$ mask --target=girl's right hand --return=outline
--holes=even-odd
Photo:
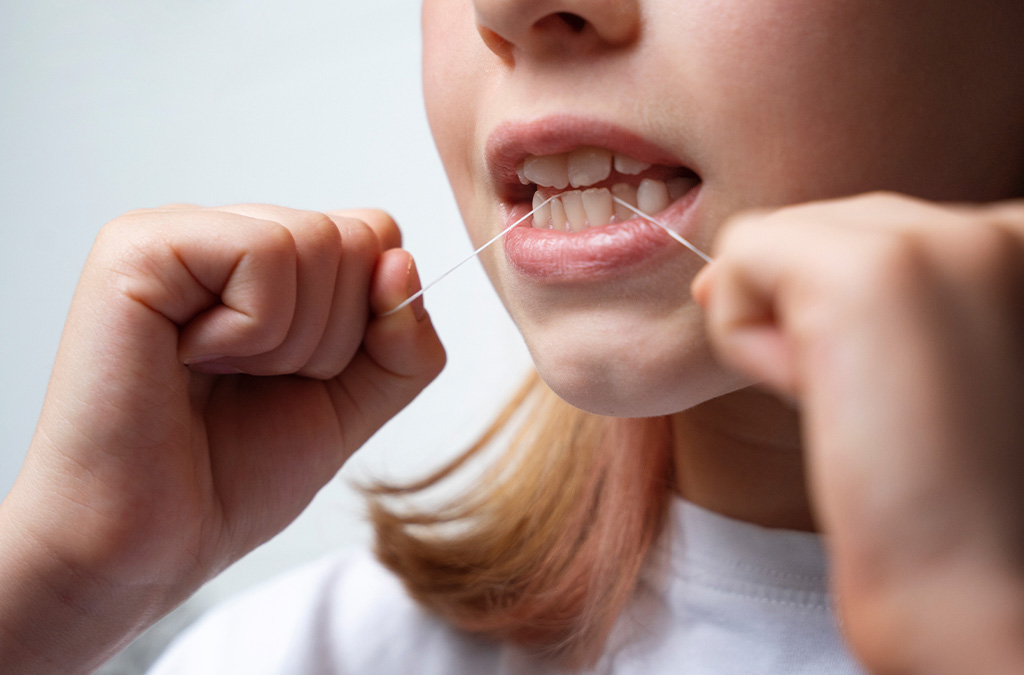
[[[72,306],[36,435],[16,485],[0,509],[0,651],[8,662],[69,671],[97,663],[220,570],[286,527],[361,444],[417,395],[442,369],[445,353],[420,302],[386,318],[379,316],[419,287],[411,257],[401,249],[398,227],[381,211],[317,214],[259,204],[210,209],[182,206],[129,213],[104,227],[86,264]]]

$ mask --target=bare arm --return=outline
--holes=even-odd
[[[421,304],[385,318],[376,316],[401,301],[418,281],[395,224],[381,212],[361,212],[363,220],[264,206],[244,205],[219,209],[180,207],[128,214],[104,228],[86,264],[69,317],[37,432],[17,483],[0,510],[0,655],[6,673],[85,672],[99,665],[139,632],[188,597],[203,582],[289,524],[362,443],[418,393],[442,368],[445,356]]]

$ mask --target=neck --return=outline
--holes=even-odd
[[[676,469],[675,488],[688,501],[726,516],[767,527],[811,531],[816,530],[807,492],[801,447],[798,415],[793,409],[767,393],[751,388],[729,394],[673,416],[674,456]]]

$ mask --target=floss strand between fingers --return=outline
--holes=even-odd
[[[612,197],[615,202],[628,209],[640,217],[660,227],[666,231],[668,235],[683,245],[701,258],[710,265],[713,261],[713,259],[666,225],[655,218],[647,214],[625,201],[613,195]]]
[[[538,210],[550,202],[555,197],[550,197],[521,218],[513,223],[490,240],[478,248],[472,253],[445,272],[433,281],[392,309],[380,315],[382,317],[389,316],[399,311],[407,306],[423,295],[426,291],[448,276],[460,267],[474,258],[514,228],[529,218]]]

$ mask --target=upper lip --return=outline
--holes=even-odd
[[[613,123],[570,115],[555,115],[526,121],[507,121],[497,126],[489,136],[485,148],[485,161],[492,180],[501,197],[508,200],[520,201],[532,197],[532,189],[519,181],[517,169],[527,157],[563,153],[584,146],[601,147],[653,165],[684,166],[684,162],[662,147],[623,127]]]

